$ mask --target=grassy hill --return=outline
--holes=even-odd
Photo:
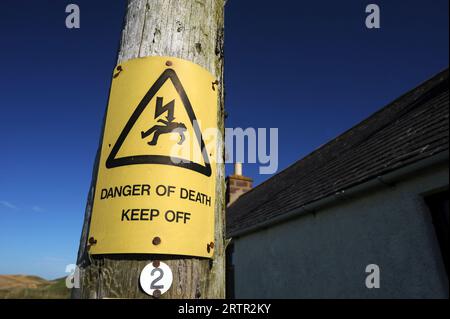
[[[0,299],[66,299],[70,297],[70,290],[66,288],[65,278],[62,278],[50,281],[44,279],[36,276],[14,275],[0,275]]]

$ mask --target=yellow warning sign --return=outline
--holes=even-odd
[[[212,257],[214,237],[214,208],[215,204],[217,123],[218,95],[215,78],[202,67],[185,60],[163,57],[149,57],[132,60],[119,65],[114,72],[102,142],[99,166],[89,234],[89,253],[94,254],[164,254]]]

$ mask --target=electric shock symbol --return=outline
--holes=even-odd
[[[212,171],[209,157],[205,145],[200,127],[195,114],[194,109],[182,84],[174,69],[169,68],[165,70],[149,90],[138,105],[123,129],[112,149],[106,161],[106,168],[111,169],[124,166],[152,164],[167,165],[174,166],[195,171],[208,177],[212,176]],[[198,151],[201,156],[203,163],[185,159],[175,158],[168,153],[163,155],[149,154],[151,149],[156,145],[168,143],[160,140],[161,135],[170,134],[178,134],[179,138],[178,145],[183,145],[186,139],[185,134],[188,130],[187,124],[189,124],[189,134],[195,138]],[[123,153],[121,157],[119,153],[127,139],[135,139],[130,133],[137,122],[144,112],[151,104],[155,105],[154,119],[156,123],[146,130],[139,130],[141,141],[151,137],[147,143],[148,145],[147,149],[141,149],[142,153],[132,154]],[[164,94],[158,94],[165,83],[171,83],[181,102],[180,110],[184,111],[189,121],[184,123],[175,121],[175,99],[164,105]],[[150,103],[156,99],[156,103]],[[161,118],[164,114],[165,118]]]
[[[167,112],[166,120],[160,119],[156,122],[164,124],[162,125],[155,125],[146,131],[142,131],[141,134],[142,140],[153,134],[153,139],[147,145],[153,146],[157,145],[159,137],[163,134],[174,133],[178,133],[180,136],[179,146],[183,144],[185,140],[185,133],[187,129],[184,123],[173,122],[175,121],[174,112],[175,100],[171,101],[171,102],[164,106],[163,105],[163,98],[159,97],[158,96],[156,106],[155,115],[154,120],[158,119],[158,117]]]

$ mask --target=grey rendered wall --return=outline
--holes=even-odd
[[[387,187],[367,192],[349,200],[341,201],[335,206],[326,208],[313,215],[306,215],[252,234],[234,240],[235,290],[235,298],[448,298],[448,281],[436,239],[430,215],[423,201],[421,194],[448,186],[449,182],[448,164],[419,174],[391,188]],[[367,264],[378,264],[381,270],[381,289],[367,289],[365,285],[366,274],[365,269]]]

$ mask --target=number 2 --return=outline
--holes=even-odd
[[[159,272],[159,276],[152,281],[151,284],[150,289],[156,290],[157,289],[164,289],[164,285],[156,285],[156,283],[162,279],[164,275],[164,273],[162,269],[160,268],[156,268],[152,270],[151,275],[153,277],[156,272]]]

